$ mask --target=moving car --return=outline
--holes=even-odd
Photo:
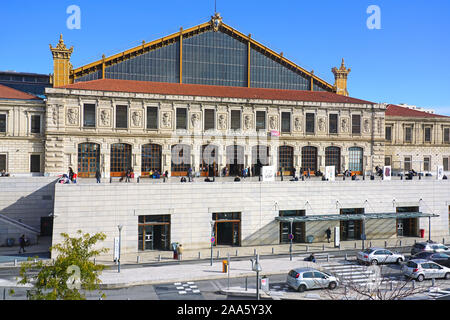
[[[416,279],[420,282],[425,279],[438,278],[444,278],[449,281],[450,277],[450,268],[442,266],[438,264],[428,260],[420,259],[412,259],[402,266],[402,272],[406,277]]]
[[[426,251],[427,252],[439,252],[450,253],[450,249],[449,247],[442,244],[431,242],[421,242],[413,245],[411,251],[411,255],[414,255],[420,252]]]
[[[338,286],[338,282],[339,282],[337,278],[325,272],[312,268],[300,268],[289,271],[287,278],[287,284],[292,288],[300,292],[304,292],[305,290],[316,289],[323,289],[325,288],[334,289]]]
[[[380,248],[369,248],[365,250],[357,253],[357,259],[358,263],[369,264],[374,265],[384,263],[395,263],[399,264],[406,260],[405,259],[404,255],[386,249]]]
[[[411,257],[410,260],[418,259],[422,259],[431,261],[443,266],[448,267],[450,267],[450,255],[445,253],[440,253],[428,252],[425,251],[418,253]]]

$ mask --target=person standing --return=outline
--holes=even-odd
[[[183,250],[182,244],[179,244],[177,247],[178,260],[180,260],[181,262],[182,258]]]
[[[69,177],[69,179],[72,183],[73,179],[74,171],[73,170],[70,166],[69,168],[69,175],[68,173]]]
[[[326,231],[326,235],[328,243],[330,243],[331,234],[331,230],[329,226],[328,229]]]
[[[26,252],[25,247],[25,236],[23,233],[22,235],[19,239],[19,246],[20,244],[19,254],[24,253]]]
[[[189,167],[188,172],[188,176],[189,182],[191,182],[192,174],[192,169],[193,168]]]
[[[99,169],[97,169],[95,175],[97,182],[97,183],[101,183],[101,174]]]

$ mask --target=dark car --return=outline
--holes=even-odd
[[[424,252],[420,252],[411,257],[411,261],[413,259],[423,259],[435,262],[436,263],[443,266],[450,267],[450,255],[444,253]]]
[[[417,254],[417,253],[425,251],[426,252],[437,252],[450,253],[450,248],[442,244],[437,243],[433,242],[421,242],[413,245],[411,251],[411,255]]]

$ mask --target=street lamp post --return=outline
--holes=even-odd
[[[263,270],[262,269],[259,263],[259,254],[256,254],[256,258],[255,260],[251,259],[252,265],[252,270],[256,272],[256,290],[257,300],[260,300],[259,291],[259,272]]]
[[[293,237],[293,218],[291,218],[290,221],[290,236],[289,234],[290,242],[290,250],[289,248],[290,256],[290,261],[292,261],[292,253]]]
[[[117,228],[118,226],[119,234],[119,242],[118,259],[118,273],[120,273],[120,264],[121,248],[121,233],[123,226],[124,225],[118,225]]]

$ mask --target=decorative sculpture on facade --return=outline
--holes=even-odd
[[[275,116],[271,116],[269,119],[269,125],[271,130],[276,130],[277,128],[276,120],[277,122],[277,120]]]
[[[364,130],[365,133],[369,133],[370,131],[370,124],[368,119],[365,119],[364,122],[363,126]]]
[[[69,111],[68,112],[67,117],[69,124],[74,125],[78,124],[78,109],[76,108],[71,108],[67,110]]]
[[[162,124],[164,128],[170,128],[171,126],[171,114],[168,112],[164,112],[163,115],[162,120]]]
[[[252,125],[252,120],[250,115],[245,115],[244,120],[244,125],[246,130],[247,130],[251,129]]]
[[[325,129],[325,122],[324,118],[319,118],[318,121],[319,131],[324,131]]]
[[[199,127],[200,121],[200,117],[198,113],[193,113],[191,117],[191,122],[192,128],[198,129]]]
[[[296,117],[294,123],[294,127],[295,131],[301,131],[302,127],[301,126],[301,119],[300,117]]]
[[[225,129],[227,128],[226,123],[226,115],[222,114],[220,114],[219,117],[219,129]]]
[[[109,126],[110,124],[110,112],[107,110],[102,110],[100,114],[101,124],[104,126]]]
[[[142,115],[141,117],[141,112],[137,111],[135,111],[132,113],[132,117],[133,125],[137,127],[141,126],[141,121]]]
[[[343,118],[342,121],[342,131],[344,132],[348,132],[348,120],[347,118]]]

